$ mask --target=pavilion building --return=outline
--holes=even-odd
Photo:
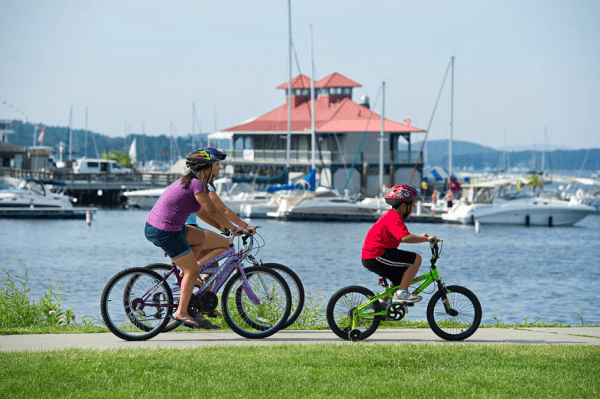
[[[361,85],[336,72],[314,83],[315,97],[316,166],[322,185],[333,186],[341,192],[349,175],[349,169],[358,153],[347,188],[353,193],[361,193],[368,196],[377,196],[379,187],[381,116],[370,109],[367,96],[363,96],[360,104],[353,101],[352,90]],[[287,165],[286,146],[288,126],[288,82],[276,87],[285,91],[286,102],[272,111],[238,125],[219,131],[208,136],[209,142],[221,144],[221,140],[229,140],[227,163],[237,170],[251,171],[257,174],[273,174]],[[411,133],[424,133],[424,130],[410,125],[409,119],[401,123],[385,118],[383,127],[384,133],[384,185],[391,186],[408,182],[417,162],[418,152],[411,149]],[[311,123],[310,78],[301,74],[292,80],[292,100],[290,171],[308,172],[311,167],[312,156],[311,139]],[[419,159],[412,185],[418,186],[421,180],[423,164]],[[399,151],[399,140],[406,140],[407,151]],[[361,147],[360,143],[363,135],[365,136]]]

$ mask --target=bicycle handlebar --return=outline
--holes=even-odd
[[[438,243],[443,242],[443,240],[442,239],[438,239],[435,243],[430,243],[430,247],[432,252],[433,257],[437,259],[438,257],[439,259],[439,248]]]

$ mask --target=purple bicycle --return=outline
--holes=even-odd
[[[248,255],[250,234],[240,236],[244,247],[237,252],[233,244],[235,236],[229,235],[229,249],[225,252],[200,267],[201,273],[211,275],[201,287],[192,295],[188,311],[192,317],[215,310],[220,300],[224,320],[233,331],[246,338],[266,338],[285,326],[290,312],[292,301],[289,287],[284,278],[272,269],[261,266],[244,267],[241,261]],[[101,312],[104,323],[117,337],[130,341],[150,339],[164,330],[171,320],[169,317],[178,306],[178,299],[173,297],[173,288],[182,282],[177,268],[174,264],[169,271],[163,275],[144,267],[139,267],[123,270],[112,278],[105,287],[101,299]],[[224,286],[220,299],[216,293]],[[224,260],[221,266],[214,266],[219,260]],[[171,275],[175,275],[176,283],[172,278],[167,281]]]

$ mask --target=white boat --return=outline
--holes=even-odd
[[[270,196],[267,193],[253,190],[249,184],[245,183],[234,183],[230,177],[224,177],[215,180],[214,183],[216,191],[220,198],[234,213],[238,214],[243,211],[242,206],[246,204],[261,204],[267,202]],[[124,192],[123,194],[127,199],[127,207],[131,209],[139,209],[148,210],[152,208],[167,187]],[[276,210],[275,206],[272,210]]]
[[[21,179],[23,180],[11,179],[5,179],[0,182],[0,217],[9,218],[86,218],[86,211],[96,212],[94,208],[74,208],[73,204],[74,200],[72,197],[62,194],[58,194],[51,192],[43,182],[34,178]]]
[[[152,209],[159,197],[163,194],[167,187],[159,188],[141,190],[129,191],[122,193],[127,198],[126,203],[127,208],[132,209],[138,209],[147,210]]]
[[[537,197],[531,192],[516,189],[516,181],[494,181],[463,186],[461,197],[460,201],[441,217],[446,221],[467,224],[473,224],[477,221],[482,224],[552,226],[568,226],[573,225],[587,216],[596,212],[596,208],[571,201],[565,201],[558,198],[549,198]]]
[[[280,202],[278,210],[267,214],[271,217],[282,218],[288,220],[310,220],[315,221],[319,220],[324,221],[329,220],[344,221],[375,221],[380,215],[381,208],[375,203],[367,203],[355,202],[345,198],[341,197],[335,188],[319,186],[315,191],[306,191],[293,196],[283,197]]]

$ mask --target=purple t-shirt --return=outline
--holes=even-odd
[[[181,185],[181,179],[177,180],[168,187],[158,200],[152,209],[148,217],[147,222],[151,225],[161,230],[172,232],[181,231],[187,219],[192,212],[197,212],[201,207],[195,198],[195,194],[204,192],[203,187],[199,180],[194,178],[185,190]]]

